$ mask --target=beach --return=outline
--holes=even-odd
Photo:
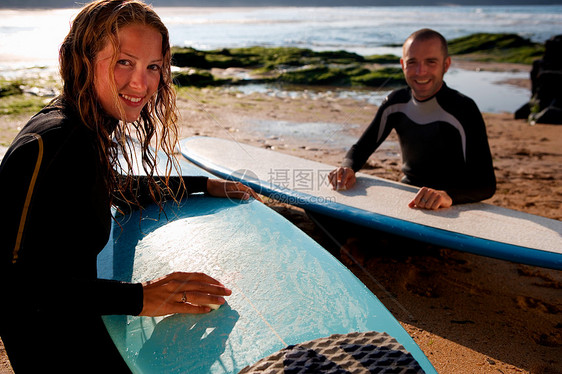
[[[562,271],[524,265],[382,236],[374,239],[364,265],[349,265],[351,269],[394,315],[422,349],[439,373],[562,373]],[[258,93],[246,94],[215,88],[211,89],[194,89],[178,98],[178,106],[181,112],[180,137],[199,135],[222,137],[338,166],[347,150],[341,143],[327,141],[331,134],[321,138],[283,131],[275,132],[275,124],[340,124],[341,128],[337,135],[350,139],[357,138],[371,121],[377,106],[349,98],[307,95],[306,91],[297,97],[280,97]],[[484,113],[498,183],[496,195],[485,202],[562,221],[562,184],[558,181],[562,175],[562,126],[539,124],[532,126],[525,121],[513,119],[513,113]],[[401,163],[394,132],[383,149],[374,153],[363,172],[392,180],[399,180]],[[266,203],[291,221],[327,249],[337,255],[339,248],[300,209],[266,199]],[[464,62],[463,69],[526,69],[530,67]],[[16,133],[28,118],[20,117],[2,121],[1,133]],[[9,363],[3,351],[0,360],[0,373],[10,373]],[[530,87],[528,79],[508,84]],[[270,123],[267,133],[255,123]]]

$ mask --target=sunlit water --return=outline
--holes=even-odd
[[[202,8],[160,8],[156,9],[169,29],[172,45],[189,46],[204,50],[228,47],[238,47],[258,45],[269,46],[293,46],[318,50],[346,50],[365,55],[388,53],[400,55],[400,45],[411,32],[422,27],[433,27],[449,39],[479,32],[504,32],[515,33],[542,43],[553,35],[562,34],[562,6],[442,6],[438,7],[326,7]],[[19,77],[29,75],[56,74],[58,49],[78,9],[55,9],[51,10],[0,10],[0,77]],[[472,97],[483,111],[498,112],[512,112],[528,100],[530,94],[527,90],[496,83],[511,78],[528,78],[528,73],[467,72],[453,69],[447,75],[448,84]],[[347,92],[342,93],[377,103],[380,99],[381,94],[366,95],[362,92]],[[30,66],[42,66],[40,70],[30,71]],[[296,93],[281,93],[274,88],[275,93],[292,95]]]

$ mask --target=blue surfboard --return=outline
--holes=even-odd
[[[361,225],[445,247],[515,262],[555,269],[562,269],[562,221],[555,220],[484,203],[456,205],[450,208],[434,211],[408,208],[408,204],[414,197],[418,188],[357,172],[357,184],[349,191],[334,191],[329,184],[328,173],[336,167],[273,151],[251,146],[232,140],[207,137],[192,137],[180,141],[182,154],[189,160],[221,178],[242,181],[263,195],[289,204]]]
[[[194,271],[206,273],[218,279],[234,291],[225,305],[210,313],[202,315],[178,314],[155,318],[130,316],[104,316],[105,324],[118,349],[134,373],[237,373],[243,369],[250,373],[254,363],[277,354],[289,357],[304,343],[331,337],[365,335],[362,339],[363,345],[372,354],[386,349],[390,357],[405,355],[413,360],[385,361],[389,368],[407,364],[412,372],[436,373],[433,366],[414,341],[385,307],[350,271],[314,241],[279,214],[258,201],[243,202],[194,194],[179,205],[167,204],[163,215],[156,206],[148,206],[139,220],[139,212],[117,218],[110,241],[98,258],[98,277],[139,283],[176,271]],[[200,175],[206,172],[182,161],[182,175]],[[391,337],[397,345],[391,346],[369,337],[372,332]],[[350,344],[339,344],[343,349]]]

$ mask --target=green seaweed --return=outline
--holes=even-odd
[[[316,85],[349,85],[349,76],[341,69],[329,68],[325,66],[314,66],[312,67],[283,73],[278,76],[278,81],[291,84]]]
[[[230,80],[220,79],[216,79],[209,71],[201,70],[194,70],[186,72],[178,72],[173,74],[173,81],[175,85],[180,87],[185,86],[194,86],[199,87],[212,86],[216,86],[225,84],[233,82]]]
[[[21,87],[22,83],[22,82],[18,80],[12,81],[1,80],[0,83],[0,98],[3,97],[14,95],[19,95],[23,93],[23,91]]]
[[[390,86],[397,86],[405,84],[401,69],[395,66],[399,64],[400,57],[392,55],[376,55],[364,57],[355,53],[344,51],[313,51],[309,49],[292,47],[272,47],[254,46],[250,47],[214,50],[210,51],[199,51],[192,48],[173,48],[174,65],[181,67],[188,67],[201,70],[188,76],[184,73],[177,75],[179,84],[194,86],[215,86],[221,84],[237,84],[245,82],[229,79],[219,80],[204,72],[214,68],[225,68],[234,67],[248,69],[255,78],[249,81],[256,82],[264,82],[273,81],[293,84],[314,85],[365,86],[371,87]],[[530,64],[544,54],[544,45],[532,42],[515,34],[501,34],[479,33],[448,41],[450,54],[458,58],[480,61],[521,63]]]
[[[308,68],[284,73],[279,76],[278,80],[285,83],[311,85],[326,85],[349,86],[365,86],[372,87],[395,86],[404,85],[405,81],[403,76],[402,69],[398,68],[389,67],[372,70],[359,66],[355,66],[344,68],[332,68],[324,66],[315,66]]]
[[[23,94],[13,94],[13,95],[2,97],[0,97],[0,115],[30,115],[37,112],[43,108],[49,100],[38,96]]]
[[[290,47],[273,47],[253,46],[255,47],[238,48],[204,51],[199,51],[192,48],[173,48],[173,58],[175,66],[207,69],[214,68],[239,67],[250,68],[260,68],[266,71],[284,67],[312,65],[321,63],[328,64],[347,64],[366,61],[363,57],[355,53],[344,51],[335,51],[315,52],[309,49]]]
[[[365,62],[369,63],[382,64],[399,64],[400,62],[400,57],[390,54],[386,54],[384,55],[376,55],[366,56],[365,58]]]
[[[401,68],[396,68],[389,67],[371,71],[365,74],[355,76],[351,78],[352,84],[355,85],[375,87],[379,88],[389,86],[398,86],[406,84],[403,73]]]
[[[518,35],[501,33],[497,34],[487,33],[478,33],[464,37],[453,39],[448,42],[450,55],[461,56],[475,61],[494,62],[506,62],[513,63],[530,64],[544,54],[544,44],[535,43]]]

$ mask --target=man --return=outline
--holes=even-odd
[[[330,173],[330,182],[335,190],[352,188],[355,183],[355,174],[385,139],[393,129],[397,132],[402,152],[404,178],[402,182],[421,187],[414,199],[409,203],[409,207],[435,210],[456,204],[474,202],[489,198],[495,193],[496,181],[484,122],[481,114],[473,100],[448,87],[442,79],[451,64],[446,41],[440,33],[429,29],[421,29],[409,36],[403,46],[403,56],[400,61],[408,87],[393,91],[382,103],[373,121],[359,140],[347,153],[341,167]]]
[[[481,114],[473,100],[448,87],[443,79],[451,64],[446,41],[440,33],[429,29],[421,29],[409,36],[403,46],[403,55],[400,61],[408,87],[394,91],[383,101],[372,122],[358,141],[347,153],[341,167],[330,173],[330,182],[335,190],[351,189],[356,181],[355,174],[365,163],[370,156],[388,136],[393,129],[397,132],[401,146],[404,176],[402,182],[420,187],[419,191],[408,205],[412,208],[435,210],[450,207],[454,204],[474,202],[489,198],[495,193],[496,181],[484,122]],[[366,244],[372,250],[372,241],[378,237],[372,231],[309,212],[309,216],[336,240],[344,243],[340,250],[340,258],[344,264],[365,263],[365,252],[361,247]],[[385,242],[383,234],[381,243]]]

